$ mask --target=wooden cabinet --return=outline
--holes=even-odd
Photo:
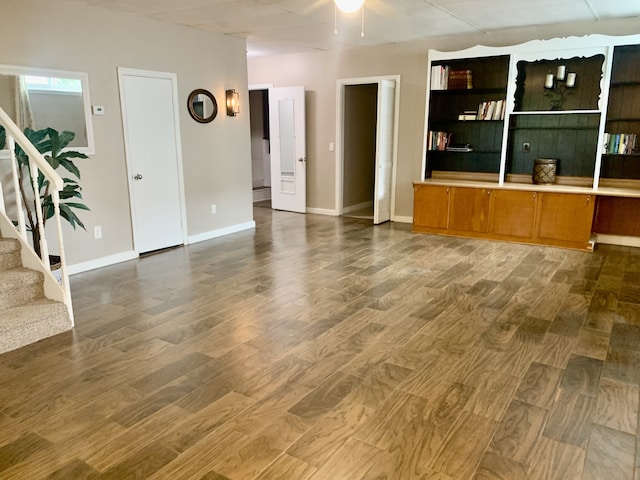
[[[587,248],[591,233],[595,201],[592,195],[557,193],[544,192],[539,194],[538,225],[536,236],[540,243],[562,246],[574,246],[578,248]]]
[[[598,200],[594,223],[593,231],[599,234],[610,235],[631,236],[640,237],[640,198],[600,197]]]
[[[414,229],[420,231],[436,231],[440,230],[445,231],[448,227],[450,186],[426,185],[416,185],[414,188]]]
[[[529,239],[533,237],[538,192],[509,190],[493,190],[492,192],[490,232],[495,235],[525,239]]]
[[[503,240],[587,250],[593,249],[590,241],[594,211],[595,196],[587,194],[545,192],[530,190],[496,188],[496,189],[442,185],[414,184],[414,231],[420,232],[479,238]]]
[[[449,229],[454,231],[475,232],[488,232],[490,200],[491,190],[479,188],[452,187],[451,194],[449,221]]]

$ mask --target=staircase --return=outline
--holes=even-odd
[[[72,329],[72,324],[66,304],[46,298],[44,294],[44,273],[22,267],[20,240],[15,239],[0,238],[0,354],[66,331]]]

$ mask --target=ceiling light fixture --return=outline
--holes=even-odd
[[[334,0],[336,5],[339,10],[345,13],[354,13],[363,6],[365,0]]]
[[[334,0],[334,34],[338,34],[337,23],[337,11],[339,10],[344,13],[348,14],[355,13],[359,8],[361,11],[361,37],[364,37],[364,4],[366,0]]]

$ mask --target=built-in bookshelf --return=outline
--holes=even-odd
[[[640,45],[623,45],[614,48],[605,132],[602,139],[603,149],[600,177],[604,179],[615,179],[640,180],[640,145],[636,136],[640,133]]]
[[[431,63],[431,82],[428,122],[426,161],[426,175],[430,177],[433,171],[476,172],[497,174],[500,169],[500,156],[506,97],[509,62],[509,55],[461,59]],[[445,142],[433,142],[434,135]]]

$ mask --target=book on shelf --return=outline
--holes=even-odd
[[[470,113],[469,112],[465,112],[461,114],[458,115],[458,120],[463,121],[472,121],[477,119],[477,114],[475,111]]]
[[[607,154],[631,154],[640,153],[640,143],[637,138],[637,134],[623,133],[605,133],[603,137],[603,152]]]
[[[447,145],[446,151],[457,152],[472,152],[473,148],[471,144],[465,143],[467,144],[455,144],[455,143],[448,146]]]
[[[504,120],[505,110],[505,100],[492,100],[490,101],[484,101],[479,104],[477,114],[477,120]]]
[[[428,150],[433,151],[446,151],[447,147],[451,142],[453,135],[454,134],[446,132],[438,131],[428,131]]]
[[[449,67],[444,65],[432,65],[431,70],[431,90],[447,90],[448,85],[448,81]]]
[[[451,69],[448,65],[432,65],[431,70],[431,78],[430,80],[431,90],[454,90],[473,89],[472,70]]]
[[[470,70],[456,70],[450,69],[448,73],[448,79],[447,83],[450,90],[456,90],[471,89],[473,88],[472,71]]]

